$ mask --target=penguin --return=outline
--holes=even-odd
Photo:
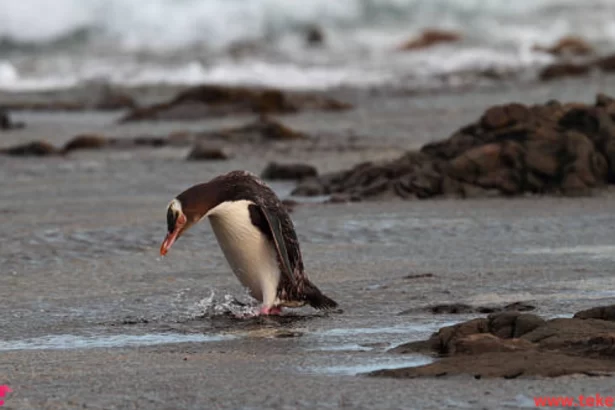
[[[326,296],[309,280],[305,272],[299,242],[291,218],[277,195],[259,178],[250,172],[237,170],[219,176],[205,183],[195,185],[181,193],[170,202],[167,208],[167,233],[160,249],[160,255],[165,256],[171,247],[190,227],[207,217],[220,247],[230,267],[240,282],[261,305],[258,315],[280,315],[283,307],[300,307],[308,304],[317,310],[329,310],[337,307],[338,303]]]

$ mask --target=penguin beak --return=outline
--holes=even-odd
[[[175,219],[175,223],[172,229],[167,234],[164,240],[161,245],[160,252],[160,256],[165,256],[169,250],[175,242],[180,236],[187,226],[187,219],[185,215],[181,214]]]
[[[168,252],[168,251],[177,239],[179,235],[179,231],[176,229],[172,232],[168,232],[161,246],[160,250],[160,254],[161,256],[165,256]]]

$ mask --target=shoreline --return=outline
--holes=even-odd
[[[552,98],[591,103],[598,92],[615,95],[615,75],[588,84],[588,79],[574,79],[528,87],[420,96],[354,93],[354,110],[333,113],[311,112],[272,116],[292,129],[322,138],[318,146],[283,144],[235,147],[235,156],[225,161],[185,161],[189,147],[77,151],[65,157],[21,158],[0,157],[0,217],[0,263],[5,271],[0,297],[0,340],[10,341],[69,334],[108,342],[110,337],[165,335],[189,340],[185,343],[69,349],[3,351],[0,384],[8,384],[14,392],[5,398],[7,408],[166,408],[198,409],[216,404],[221,408],[395,408],[518,407],[537,396],[593,392],[607,395],[613,378],[570,376],[554,379],[475,379],[471,376],[445,379],[390,380],[353,375],[358,368],[404,364],[386,350],[406,342],[424,339],[444,325],[484,315],[431,314],[424,307],[445,302],[484,305],[531,302],[537,315],[549,318],[615,302],[615,295],[609,292],[612,275],[613,189],[591,198],[536,197],[413,201],[381,201],[332,205],[302,205],[292,212],[310,278],[342,305],[344,314],[320,315],[304,309],[278,322],[235,322],[222,315],[203,314],[209,309],[231,310],[226,296],[244,301],[245,294],[229,270],[206,222],[177,243],[168,258],[160,259],[156,253],[165,231],[164,209],[169,200],[185,187],[239,167],[259,174],[270,160],[309,162],[321,172],[337,171],[366,160],[395,158],[403,152],[449,136],[455,130],[477,119],[488,106],[510,102],[543,103]],[[120,138],[167,135],[182,130],[211,131],[244,125],[255,118],[254,114],[192,122],[152,122],[116,124],[123,112],[11,112],[14,119],[27,125],[22,129],[2,133],[1,147],[42,138],[59,147],[78,134],[91,133]],[[331,146],[348,144],[350,134],[363,149],[334,151]],[[222,340],[208,340],[221,335],[234,337]]]

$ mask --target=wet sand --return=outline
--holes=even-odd
[[[433,139],[445,138],[456,128],[475,119],[488,105],[512,101],[543,102],[551,98],[590,102],[597,92],[615,93],[614,80],[596,82],[570,81],[532,87],[432,96],[356,96],[357,110],[332,114],[307,113],[282,118],[283,123],[310,133],[327,133],[343,142],[350,128],[365,148],[338,153],[323,149],[301,151],[286,147],[251,155],[243,148],[233,160],[224,162],[185,162],[186,148],[77,152],[66,158],[22,159],[0,158],[0,264],[3,276],[0,292],[0,382],[14,389],[4,406],[9,409],[70,408],[253,409],[284,408],[533,408],[533,395],[611,394],[612,378],[566,377],[557,379],[475,380],[470,377],[442,380],[396,380],[367,378],[356,374],[376,369],[426,363],[427,357],[393,355],[385,351],[402,342],[422,339],[443,325],[466,320],[474,315],[397,314],[405,310],[445,302],[488,304],[528,301],[537,307],[535,313],[545,317],[564,316],[589,307],[615,303],[613,268],[615,241],[613,237],[615,195],[609,190],[591,198],[537,198],[388,202],[299,206],[293,213],[309,275],[320,288],[340,303],[344,313],[323,315],[306,308],[279,318],[238,321],[212,311],[230,306],[224,296],[249,300],[228,268],[207,223],[203,223],[179,241],[164,260],[157,253],[165,232],[165,207],[170,199],[187,187],[237,167],[259,173],[270,159],[310,161],[322,171],[337,170],[368,158],[391,158]],[[108,135],[165,135],[172,131],[242,124],[248,117],[198,123],[112,124],[121,113],[95,114],[21,113],[13,116],[28,123],[26,129],[2,134],[2,146],[42,138],[59,145],[80,132],[98,132]],[[290,191],[291,184],[272,184],[282,196]],[[431,277],[405,278],[430,273]]]

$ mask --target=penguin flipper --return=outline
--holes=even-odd
[[[264,207],[256,205],[250,205],[250,211],[253,221],[259,217],[253,214],[257,212],[266,223],[268,232],[265,232],[271,239],[281,264],[281,271],[293,286],[296,285],[296,279],[293,273],[283,233],[281,220],[273,213],[267,211]],[[260,229],[265,230],[263,224],[258,224]]]

